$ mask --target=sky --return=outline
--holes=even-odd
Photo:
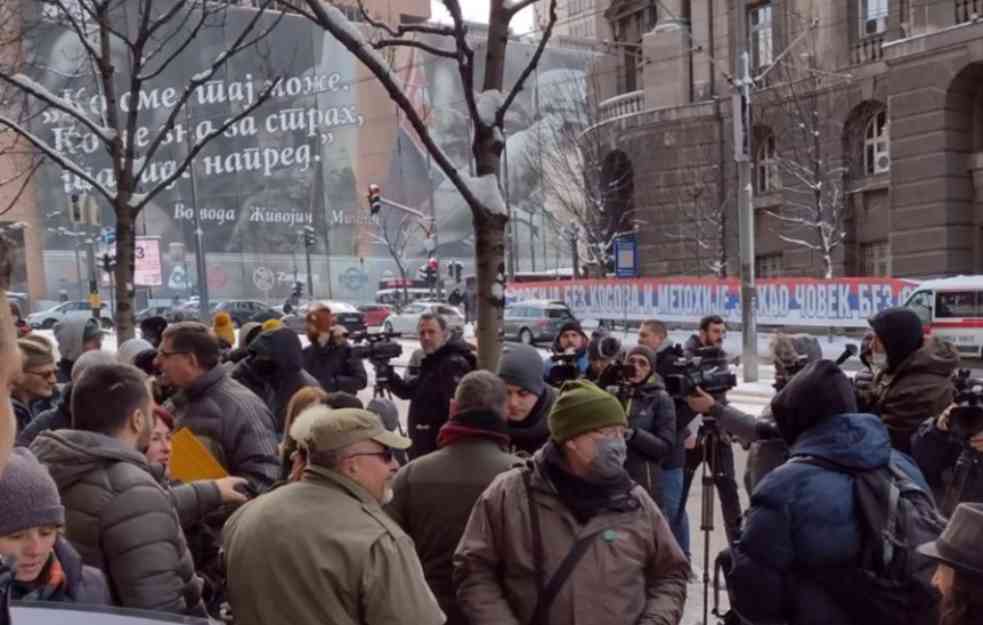
[[[488,23],[489,7],[489,0],[461,0],[463,14],[466,20],[484,23]],[[513,18],[511,25],[512,31],[517,34],[529,33],[533,28],[534,17],[533,7],[529,7]],[[431,0],[432,20],[443,22],[450,22],[451,18],[440,0]]]

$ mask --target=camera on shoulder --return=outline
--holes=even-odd
[[[674,350],[675,358],[667,361],[661,372],[670,395],[680,400],[694,393],[695,389],[699,388],[711,395],[722,395],[738,385],[737,376],[731,372],[725,354],[721,348],[712,346],[698,349],[694,355],[687,356],[679,344],[667,349]]]

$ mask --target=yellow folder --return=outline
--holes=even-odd
[[[181,428],[172,436],[172,448],[169,466],[171,478],[183,482],[210,479],[219,479],[229,476],[226,471],[205,446],[188,428]]]

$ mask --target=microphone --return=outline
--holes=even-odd
[[[856,344],[848,343],[845,347],[844,351],[838,358],[835,362],[836,365],[839,366],[849,359],[854,356],[858,353],[858,348]]]

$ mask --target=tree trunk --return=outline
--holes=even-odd
[[[135,275],[135,240],[134,221],[131,209],[127,206],[116,206],[116,263],[115,272],[116,309],[113,314],[119,344],[135,336],[135,324],[133,304]],[[126,193],[121,195],[130,195]]]
[[[504,279],[505,245],[505,219],[475,214],[474,224],[476,243],[477,309],[477,336],[479,347],[479,368],[496,371],[501,351],[499,336],[504,300],[504,284],[501,284],[501,292],[496,295],[496,284],[500,277]]]

